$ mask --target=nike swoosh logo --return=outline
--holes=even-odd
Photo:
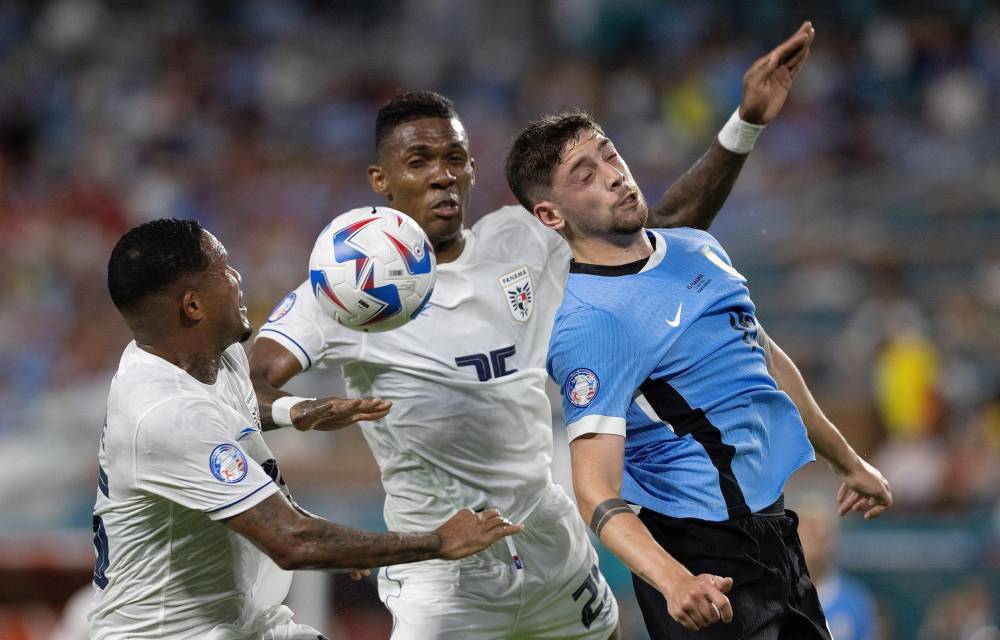
[[[678,307],[677,311],[673,320],[667,320],[666,323],[669,326],[675,328],[679,326],[680,322],[681,311],[683,307],[683,302]]]

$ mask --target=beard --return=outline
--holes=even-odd
[[[614,217],[609,233],[613,235],[621,235],[626,236],[635,234],[645,227],[648,220],[648,208],[644,200],[640,200],[636,210],[628,215],[620,217]]]

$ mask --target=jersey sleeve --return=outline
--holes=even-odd
[[[637,377],[638,347],[629,337],[620,322],[607,312],[595,309],[583,309],[572,312],[558,321],[551,336],[547,366],[551,377],[560,387],[569,441],[589,433],[626,435],[626,414],[640,381]]]
[[[298,359],[304,371],[310,369],[342,364],[358,358],[360,353],[360,346],[364,334],[345,328],[338,324],[323,311],[315,297],[307,280],[279,302],[259,331],[256,339],[267,338],[278,342]]]
[[[228,518],[250,509],[281,489],[263,468],[245,452],[239,443],[232,438],[219,408],[206,400],[172,400],[159,405],[141,419],[135,441],[134,473],[137,488],[161,497],[190,509],[204,512],[213,520]]]

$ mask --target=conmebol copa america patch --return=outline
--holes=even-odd
[[[598,376],[591,370],[584,368],[579,368],[570,373],[566,380],[564,387],[564,395],[572,405],[581,408],[588,406],[596,396],[599,391],[600,383]]]

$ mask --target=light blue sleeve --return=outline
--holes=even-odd
[[[550,375],[560,387],[569,440],[591,433],[617,434],[624,437],[626,432],[626,414],[641,380],[637,379],[639,368],[638,345],[630,338],[621,322],[607,312],[592,307],[574,311],[559,319],[551,335],[547,366]]]

